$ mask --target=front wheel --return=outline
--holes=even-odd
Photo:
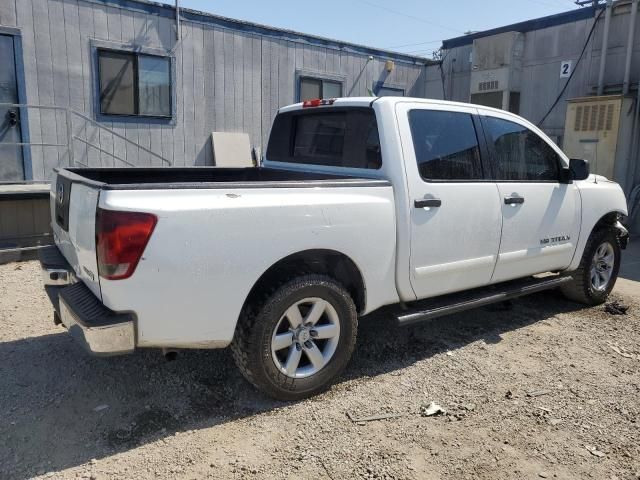
[[[279,400],[297,400],[309,397],[328,388],[334,379],[341,374],[349,361],[355,345],[357,329],[357,312],[352,298],[343,286],[328,276],[311,274],[298,277],[280,286],[258,305],[249,306],[242,315],[232,345],[233,356],[238,367],[247,380],[263,392]]]
[[[615,285],[620,267],[621,251],[617,235],[613,229],[605,229],[593,232],[587,243],[579,268],[573,274],[573,280],[561,287],[562,293],[569,299],[589,305],[598,305],[605,302]]]

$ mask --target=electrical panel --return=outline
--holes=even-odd
[[[576,98],[568,101],[563,142],[563,149],[570,158],[581,158],[589,161],[591,172],[598,174],[619,182],[624,186],[627,180],[627,157],[630,153],[628,143],[623,140],[628,137],[628,130],[633,129],[633,98],[619,95],[608,96]]]

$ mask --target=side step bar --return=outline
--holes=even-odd
[[[572,276],[556,276],[551,278],[547,277],[513,281],[460,293],[451,294],[419,302],[415,309],[408,311],[404,311],[396,315],[398,326],[406,326],[434,319],[439,317],[464,311],[504,301],[557,287],[572,280]]]

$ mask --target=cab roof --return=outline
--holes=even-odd
[[[347,97],[324,100],[331,103],[327,105],[312,106],[308,108],[326,109],[334,107],[369,107],[374,103],[382,103],[394,105],[398,103],[406,103],[406,102],[446,106],[456,107],[465,106],[475,108],[481,108],[484,110],[494,110],[505,113],[503,111],[480,105],[459,102],[431,99],[427,98],[407,97],[400,97],[387,96],[383,97]],[[278,110],[278,113],[284,113],[303,109],[305,101],[283,107]]]

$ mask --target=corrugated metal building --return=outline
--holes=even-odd
[[[30,143],[31,147],[0,146],[0,180],[48,180],[53,167],[73,161],[76,165],[213,165],[211,131],[248,132],[252,146],[262,151],[277,107],[295,102],[306,95],[345,96],[391,93],[424,97],[425,79],[425,59],[234,20],[180,8],[180,41],[178,41],[175,8],[141,0],[0,0],[0,60],[3,65],[16,65],[0,74],[0,103],[34,104],[29,108],[0,107],[0,113],[9,123],[3,142]],[[72,145],[71,155],[67,154],[65,145]]]

